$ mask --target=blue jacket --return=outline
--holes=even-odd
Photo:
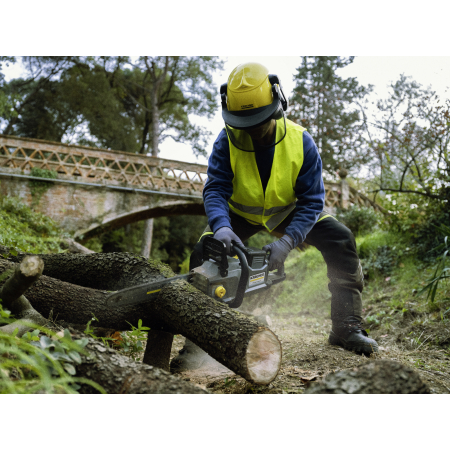
[[[296,182],[295,191],[297,199],[294,217],[284,232],[292,237],[296,246],[304,241],[308,232],[312,229],[324,207],[325,191],[322,176],[322,163],[317,147],[309,133],[305,131],[303,135],[303,143],[304,161]],[[230,163],[230,155],[228,137],[225,130],[222,130],[214,143],[212,152],[209,159],[207,172],[208,178],[203,191],[203,199],[208,222],[213,232],[224,226],[231,227],[229,216],[228,200],[231,196],[233,191],[232,181],[234,176]],[[255,155],[264,191],[270,178],[275,146],[266,149],[258,150]]]

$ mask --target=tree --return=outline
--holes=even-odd
[[[337,71],[353,62],[354,57],[332,57],[319,56],[315,57],[303,57],[300,65],[294,78],[296,82],[293,95],[290,99],[289,118],[308,130],[317,144],[322,160],[324,170],[330,174],[334,174],[338,169],[358,170],[367,159],[367,155],[362,134],[364,130],[356,102],[363,102],[366,96],[371,90],[371,86],[367,87],[360,86],[355,77],[344,79],[338,75]]]
[[[157,157],[160,143],[168,138],[191,145],[195,155],[206,155],[205,147],[210,134],[205,128],[192,123],[191,115],[211,117],[217,107],[217,89],[212,80],[212,73],[222,68],[222,62],[216,57],[157,57],[143,56],[134,61],[128,57],[28,57],[23,59],[29,77],[9,81],[2,86],[3,95],[14,107],[13,114],[7,117],[3,133],[36,138],[94,146],[151,155]],[[143,255],[149,257],[152,237],[152,218],[145,228],[142,250]]]
[[[440,201],[448,201],[448,188],[450,184],[450,99],[441,102],[436,93],[428,89],[424,89],[409,77],[402,75],[399,80],[391,85],[392,92],[389,98],[378,102],[378,112],[373,121],[368,123],[369,137],[369,144],[375,157],[373,169],[378,187],[375,191],[395,192],[415,194]],[[373,132],[370,132],[370,124]]]
[[[2,65],[4,64],[7,66],[12,63],[15,63],[16,60],[15,57],[0,56],[0,118],[5,117],[9,118],[13,111],[13,105],[10,103],[8,98],[3,89],[5,75],[2,72]]]
[[[158,154],[158,144],[169,137],[178,142],[190,143],[195,154],[206,155],[205,146],[210,133],[204,128],[192,123],[189,116],[196,115],[211,118],[217,107],[216,87],[212,81],[212,72],[222,69],[222,61],[215,57],[141,57],[134,61],[127,57],[22,57],[22,63],[26,72],[24,77],[1,83],[3,104],[7,99],[14,109],[9,115],[1,111],[5,123],[1,133],[38,138],[54,137],[64,142],[87,144],[124,151]],[[15,59],[1,60],[14,63]]]
[[[141,153],[150,147],[152,156],[157,157],[159,150],[159,143],[169,136],[177,142],[190,142],[193,147],[194,153],[206,155],[205,147],[206,139],[211,133],[201,127],[192,125],[189,121],[188,115],[193,113],[211,117],[216,107],[215,98],[216,89],[212,83],[211,71],[222,67],[222,63],[213,57],[154,57],[144,56],[139,58],[134,67],[140,69],[143,74],[142,81],[138,83],[128,81],[131,87],[135,86],[141,89],[141,98],[135,98],[132,94],[128,94],[140,107],[143,111],[145,119],[141,143]],[[153,231],[153,220],[149,218],[146,222],[141,254],[146,257],[150,256]]]
[[[0,111],[2,113],[1,117],[6,123],[2,133],[5,134],[17,134],[17,125],[20,124],[24,125],[22,114],[36,106],[42,107],[41,103],[36,99],[40,96],[43,101],[43,90],[52,93],[51,84],[58,79],[64,69],[68,67],[72,64],[72,58],[68,57],[22,57],[22,63],[28,76],[25,78],[12,79],[9,83],[2,83],[1,88],[4,99],[5,97],[11,106],[8,110]],[[15,60],[10,60],[10,62],[15,62]],[[40,115],[36,112],[35,116]]]
[[[387,208],[392,213],[389,220],[390,226],[407,236],[421,259],[428,259],[436,256],[435,248],[444,242],[444,238],[437,233],[436,229],[450,222],[450,100],[441,101],[434,91],[424,88],[409,77],[402,75],[397,82],[391,84],[391,92],[388,98],[377,103],[377,111],[372,119],[366,118],[368,143],[372,156],[371,164],[373,193],[382,195]]]

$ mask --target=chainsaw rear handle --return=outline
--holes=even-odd
[[[231,254],[236,253],[238,257],[241,267],[241,273],[235,298],[227,305],[231,308],[238,308],[242,304],[245,292],[249,277],[249,268],[248,264],[247,259],[243,251],[245,248],[243,245],[239,244],[232,240],[231,249]]]

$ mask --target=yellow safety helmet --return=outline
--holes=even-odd
[[[222,115],[225,122],[228,126],[239,129],[249,128],[258,126],[268,121],[273,118],[278,119],[283,117],[288,105],[282,90],[279,79],[276,75],[271,75],[266,67],[258,63],[251,62],[239,65],[231,72],[228,82],[222,85],[220,90],[222,105]]]
[[[288,104],[283,92],[277,75],[270,74],[267,68],[260,63],[249,62],[238,66],[231,72],[227,83],[223,84],[220,89],[222,108],[222,116],[224,120],[227,134],[234,146],[241,150],[251,152],[255,151],[251,139],[246,130],[260,126],[273,119],[284,119],[284,130],[279,141],[271,145],[276,145],[283,140],[286,134],[286,125],[284,112],[287,108]],[[271,147],[270,144],[262,147]]]

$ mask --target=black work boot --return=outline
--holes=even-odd
[[[175,373],[183,372],[189,370],[193,370],[198,369],[207,362],[212,359],[206,352],[189,340],[187,338],[183,347],[179,352],[177,356],[171,360],[170,365],[170,372]]]
[[[338,325],[333,324],[332,330],[329,336],[329,343],[332,345],[337,345],[343,347],[344,349],[368,356],[373,353],[378,352],[378,343],[373,339],[369,338],[367,332],[362,327],[360,323],[351,322],[346,324],[345,322]]]

